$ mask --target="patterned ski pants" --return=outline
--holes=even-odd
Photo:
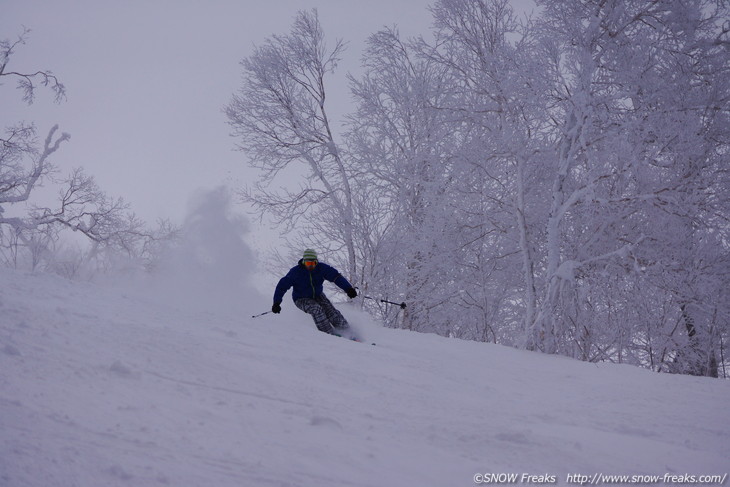
[[[318,329],[323,332],[330,334],[334,334],[336,330],[343,330],[349,328],[349,324],[340,312],[334,307],[324,293],[314,298],[301,298],[295,301],[295,305],[303,311],[311,315]]]

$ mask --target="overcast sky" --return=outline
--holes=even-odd
[[[339,37],[350,43],[336,78],[331,80],[331,110],[337,115],[349,112],[345,73],[357,70],[365,39],[384,25],[398,25],[403,35],[426,33],[430,25],[429,0],[122,0],[0,0],[0,39],[14,39],[26,27],[32,30],[26,44],[18,48],[8,69],[23,72],[45,69],[53,71],[67,87],[67,100],[56,106],[49,90],[39,90],[36,102],[30,107],[24,104],[13,80],[0,86],[0,124],[4,127],[22,120],[35,122],[42,138],[55,123],[72,137],[53,158],[65,174],[73,167],[84,166],[109,194],[125,198],[140,217],[151,222],[162,216],[181,222],[191,195],[198,189],[209,189],[224,184],[236,188],[253,175],[245,165],[245,155],[236,151],[222,109],[239,86],[241,78],[240,60],[249,55],[254,44],[260,44],[271,34],[288,32],[297,10],[316,8],[330,45]]]

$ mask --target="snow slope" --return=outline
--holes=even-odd
[[[566,485],[568,474],[725,474],[730,468],[730,385],[727,381],[657,374],[629,366],[595,365],[497,346],[381,328],[345,303],[340,309],[376,347],[324,335],[286,298],[282,314],[248,318],[269,308],[269,299],[249,294],[227,307],[233,296],[216,303],[172,292],[165,299],[144,284],[128,290],[119,286],[69,282],[57,277],[0,269],[0,483],[3,487],[204,486],[338,486],[470,486],[476,473],[554,474],[557,485]]]

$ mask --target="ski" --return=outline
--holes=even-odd
[[[353,341],[360,343],[364,343],[363,344],[367,343],[356,337],[351,337],[349,338],[352,342]],[[370,345],[375,346],[376,344],[377,343],[371,342]]]
[[[360,343],[368,343],[363,341],[359,338],[355,336],[351,335],[350,336],[346,336],[339,334],[335,333],[334,336],[335,336]],[[370,345],[375,346],[376,344],[377,343],[371,342]]]

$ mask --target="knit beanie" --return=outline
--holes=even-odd
[[[306,249],[303,254],[302,260],[305,261],[317,261],[318,259],[317,255],[315,251],[311,249]]]

